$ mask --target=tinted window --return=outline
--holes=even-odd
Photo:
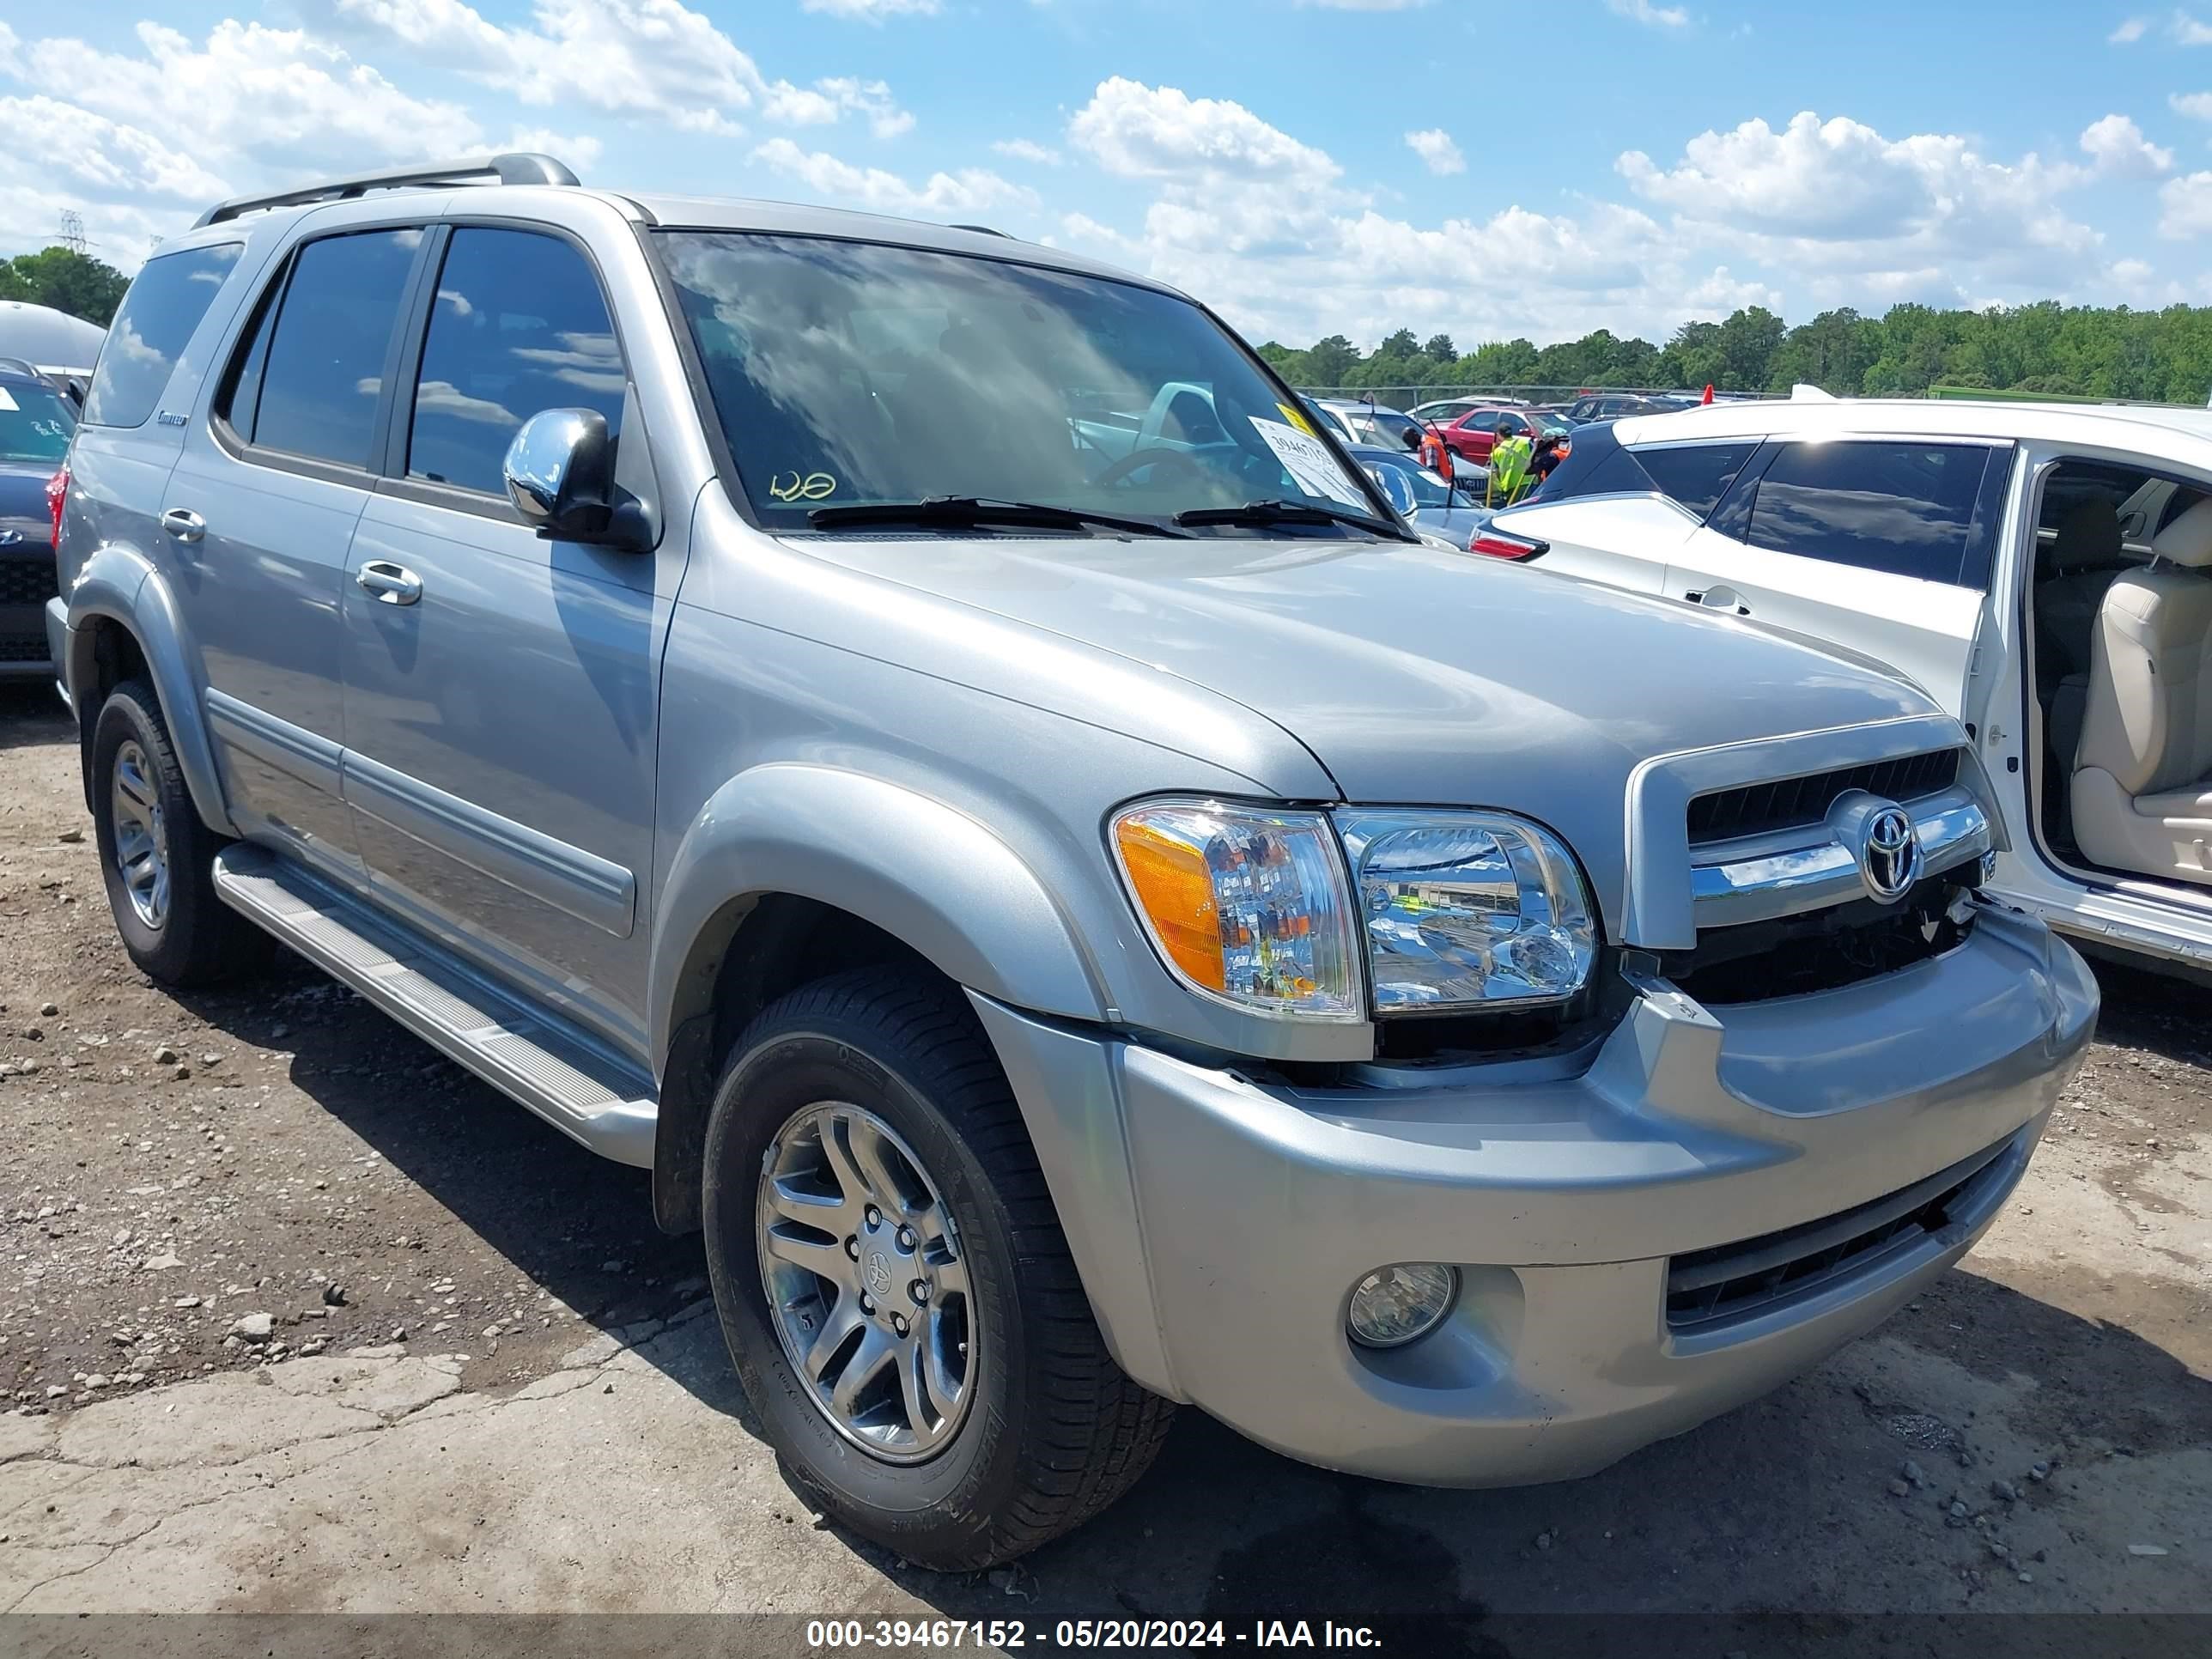
[[[329,237],[301,247],[270,338],[250,438],[258,445],[355,466],[368,465],[386,356],[422,231],[412,228]]]
[[[1909,443],[1836,442],[1784,445],[1756,485],[1745,538],[1753,545],[1878,571],[1953,584],[1960,582],[1978,497],[1991,453],[1987,447]]]
[[[1735,475],[1756,451],[1756,441],[1747,441],[1741,443],[1673,446],[1640,448],[1633,453],[1643,470],[1659,489],[1702,520],[1709,516]]]
[[[465,228],[454,232],[447,252],[422,355],[408,452],[409,475],[495,494],[504,493],[502,459],[515,432],[526,419],[549,408],[585,408],[603,415],[612,436],[619,437],[626,377],[611,322],[593,271],[579,251],[556,238],[527,232]]]
[[[96,366],[83,416],[88,423],[128,427],[143,423],[153,412],[179,356],[237,261],[242,246],[227,243],[166,255],[149,260],[130,288],[109,329]]]
[[[0,461],[59,462],[65,455],[76,422],[60,397],[44,382],[11,377],[0,380]]]

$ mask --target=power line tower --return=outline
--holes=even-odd
[[[60,215],[60,244],[70,252],[81,257],[86,254],[89,245],[86,235],[81,214],[73,210],[64,210]]]

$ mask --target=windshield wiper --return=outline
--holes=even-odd
[[[1398,526],[1362,513],[1309,501],[1261,499],[1233,507],[1189,509],[1173,515],[1177,526],[1194,526],[1221,525],[1262,526],[1280,524],[1342,524],[1402,541],[1419,539],[1417,536]]]
[[[910,501],[873,501],[813,507],[807,512],[810,523],[818,530],[887,523],[963,527],[989,525],[1025,527],[1079,529],[1095,526],[1142,536],[1183,538],[1186,533],[1158,520],[1111,514],[1054,505],[963,496],[931,496]]]

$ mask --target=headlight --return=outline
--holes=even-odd
[[[1589,976],[1598,945],[1589,904],[1577,869],[1561,842],[1535,824],[1498,813],[1352,811],[1340,813],[1336,821],[1352,864],[1376,1014],[1560,1000],[1579,989]]]
[[[1321,814],[1236,808],[1212,802],[1157,802],[1126,810],[1112,820],[1109,836],[1134,904],[1160,954],[1177,976],[1192,988],[1249,1012],[1353,1023],[1364,1019],[1356,934],[1339,853],[1328,823]]]

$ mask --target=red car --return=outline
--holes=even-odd
[[[1571,423],[1549,411],[1496,406],[1474,409],[1437,428],[1446,446],[1457,456],[1479,464],[1486,462],[1497,440],[1497,429],[1502,422],[1516,435],[1528,436],[1532,441],[1552,432],[1565,436],[1573,431]]]

